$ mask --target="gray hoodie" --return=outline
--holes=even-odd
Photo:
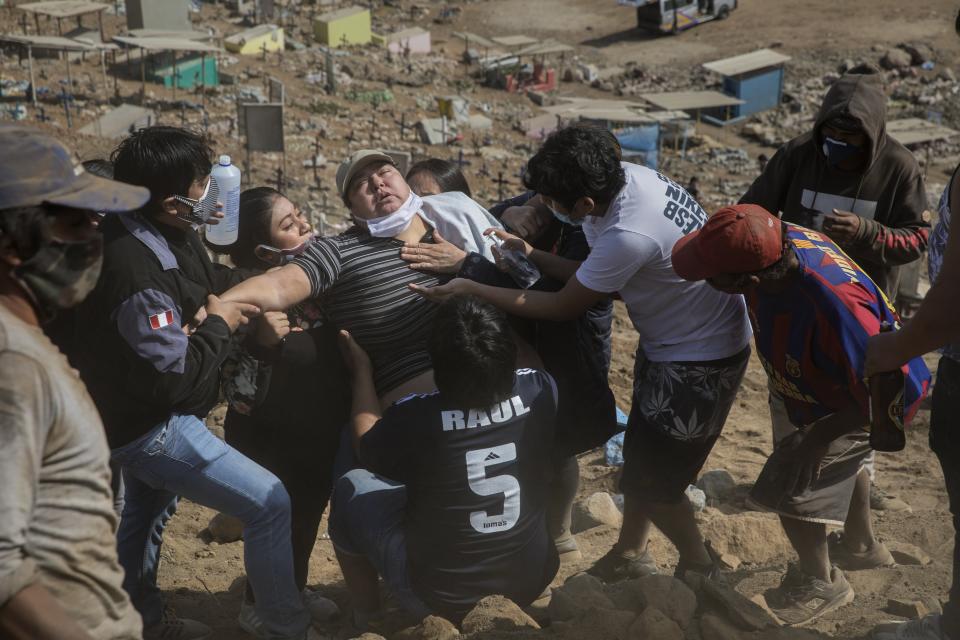
[[[857,237],[843,248],[891,299],[895,297],[899,281],[899,266],[919,259],[926,248],[930,224],[923,219],[927,204],[920,168],[912,153],[885,132],[886,100],[878,75],[846,74],[833,85],[824,99],[813,130],[790,141],[780,148],[740,202],[762,205],[772,213],[782,212],[783,220],[801,224],[808,209],[830,214],[834,208],[855,213],[863,218]],[[858,120],[868,139],[869,160],[863,170],[845,171],[830,166],[822,150],[823,140],[821,129],[828,120],[841,115]]]

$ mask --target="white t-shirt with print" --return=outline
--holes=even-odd
[[[598,292],[619,293],[640,336],[640,344],[647,358],[653,361],[705,361],[723,358],[736,354],[748,344],[752,335],[743,298],[722,293],[703,282],[689,282],[682,279],[672,270],[671,255],[672,246],[684,235],[702,227],[708,215],[681,186],[657,172],[636,164],[622,163],[627,182],[603,216],[587,216],[582,228],[592,251],[575,275],[583,286]]]

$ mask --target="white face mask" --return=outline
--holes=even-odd
[[[365,220],[355,217],[355,221],[361,226],[365,226],[372,237],[383,238],[392,238],[406,230],[412,221],[413,217],[422,209],[423,200],[411,190],[407,199],[401,207],[392,213],[379,217]]]

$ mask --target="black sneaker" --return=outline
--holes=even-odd
[[[806,624],[853,601],[855,594],[840,569],[834,566],[831,570],[831,582],[828,583],[820,579],[804,575],[796,564],[791,563],[777,588],[766,592],[765,598],[770,609],[784,625],[793,626]]]
[[[659,573],[657,564],[647,549],[639,555],[632,552],[622,553],[613,548],[586,572],[608,583],[616,582],[622,580],[639,578]]]
[[[705,547],[711,560],[710,564],[700,565],[686,562],[681,556],[674,573],[674,577],[684,582],[688,573],[696,573],[721,585],[727,586],[727,581],[722,571],[722,564],[719,556],[713,548],[709,541],[705,541]]]

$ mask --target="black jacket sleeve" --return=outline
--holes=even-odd
[[[119,305],[112,315],[118,331],[126,346],[125,353],[130,365],[124,385],[129,393],[153,404],[169,407],[173,411],[191,409],[204,402],[218,385],[219,368],[229,352],[231,330],[220,316],[209,316],[190,337],[181,329],[184,321],[180,316],[179,307],[169,295],[156,289],[143,289],[130,296]]]

